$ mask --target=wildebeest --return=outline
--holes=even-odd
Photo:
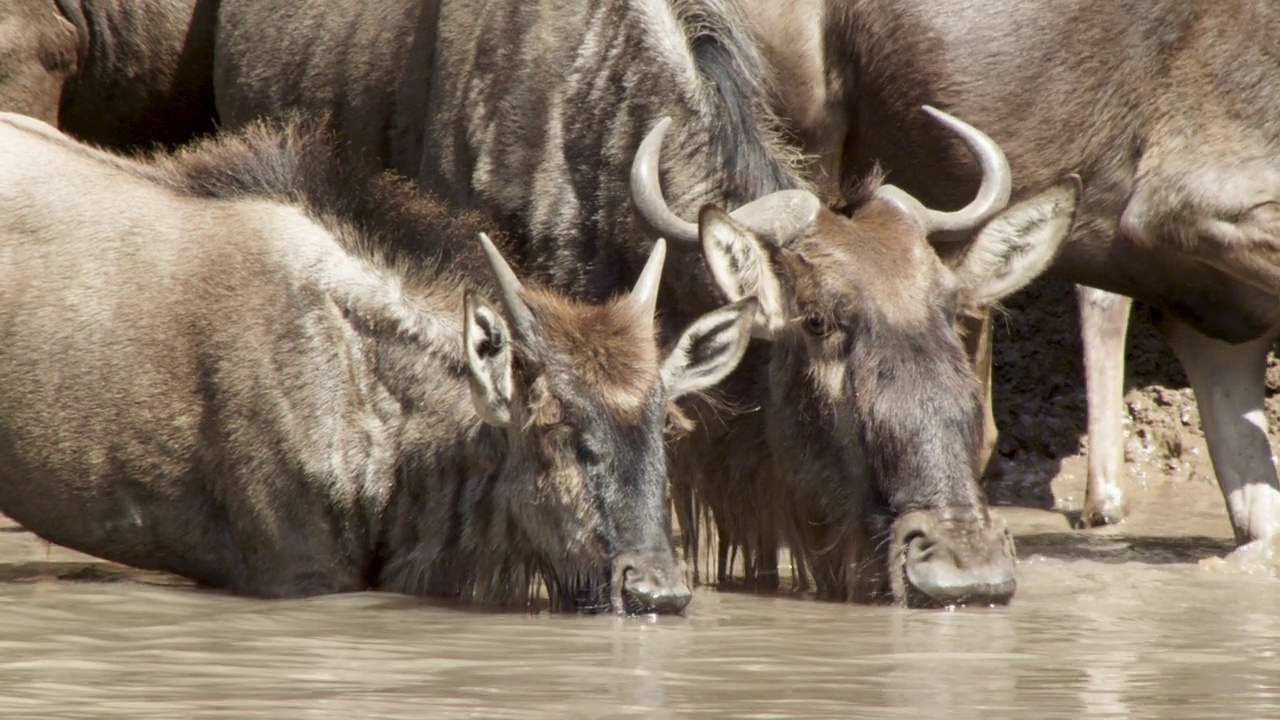
[[[53,0],[11,0],[0,7],[0,109],[18,111],[51,122],[56,122],[63,85],[76,67],[76,37],[74,28],[58,12]]]
[[[1262,538],[1280,529],[1280,492],[1268,442],[1262,374],[1269,346],[1280,332],[1280,215],[1280,80],[1276,40],[1280,35],[1280,5],[1262,0],[1223,3],[1162,0],[1069,3],[960,0],[746,0],[783,80],[775,86],[791,132],[818,154],[819,178],[859,177],[878,162],[892,181],[934,207],[957,207],[966,202],[981,173],[961,146],[918,113],[919,104],[932,103],[983,128],[1005,149],[1018,183],[1013,196],[1025,196],[1066,171],[1080,173],[1086,189],[1076,230],[1051,272],[1090,287],[1079,291],[1089,392],[1090,466],[1084,524],[1108,523],[1121,517],[1123,345],[1131,297],[1150,305],[1195,390],[1216,474],[1239,542]]]
[[[871,174],[831,208],[817,201],[799,169],[802,161],[771,108],[770,73],[738,4],[729,0],[435,2],[431,0],[291,3],[284,0],[222,0],[214,58],[218,113],[230,126],[293,109],[330,115],[355,156],[372,159],[415,178],[422,187],[499,219],[513,239],[513,258],[562,290],[597,297],[610,293],[636,271],[658,233],[682,251],[703,248],[714,273],[696,261],[674,264],[664,276],[663,313],[667,332],[721,302],[721,294],[762,296],[755,333],[766,340],[725,386],[722,405],[693,407],[700,428],[677,446],[673,475],[676,483],[695,484],[724,536],[765,559],[784,541],[806,562],[824,596],[874,595],[892,589],[895,599],[953,603],[1007,600],[1014,591],[1012,547],[1003,523],[990,515],[977,480],[979,395],[955,328],[956,315],[972,303],[991,302],[1024,284],[1049,262],[1073,216],[1077,186],[1071,179],[1003,215],[1010,181],[1000,149],[974,128],[942,114],[933,119],[963,140],[985,168],[983,190],[955,213],[934,213]],[[984,228],[955,269],[946,268],[925,240],[928,231]],[[728,216],[704,205],[734,208]],[[690,220],[701,213],[701,235]]]
[[[17,112],[41,119],[81,139],[111,148],[133,149],[158,143],[175,145],[214,129],[212,58],[216,0],[6,0],[0,6],[0,110]]]
[[[691,596],[673,546],[663,446],[669,402],[708,387],[730,373],[747,348],[756,301],[744,300],[703,315],[660,359],[653,316],[665,245],[657,245],[631,291],[603,303],[587,304],[519,281],[491,242],[472,245],[479,224],[473,215],[457,215],[403,183],[334,162],[331,145],[293,126],[279,132],[260,126],[168,156],[133,161],[82,145],[30,117],[0,114],[0,330],[0,511],[50,541],[128,565],[176,573],[206,584],[258,596],[301,596],[374,587],[493,603],[519,603],[540,578],[556,607],[678,612]]]

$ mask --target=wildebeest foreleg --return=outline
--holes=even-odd
[[[1132,302],[1128,297],[1084,286],[1076,286],[1079,311],[1087,396],[1088,448],[1088,476],[1085,502],[1079,521],[1079,527],[1088,528],[1117,523],[1127,515],[1128,505],[1123,461],[1124,431],[1122,427],[1126,336]]]
[[[1241,544],[1266,537],[1280,529],[1280,486],[1273,463],[1264,404],[1265,396],[1264,370],[1274,334],[1236,345],[1212,339],[1167,315],[1157,323],[1186,371],[1195,394],[1213,466],[1227,505],[1236,540]]]

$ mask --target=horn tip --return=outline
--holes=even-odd
[[[656,122],[648,133],[647,138],[651,140],[656,140],[664,138],[673,121],[671,115],[667,115],[662,117]]]
[[[925,104],[921,106],[923,111],[931,117],[945,124],[950,125],[948,121],[957,119],[954,116],[932,105]]]
[[[1057,183],[1058,188],[1073,196],[1077,202],[1083,191],[1083,184],[1081,176],[1073,172],[1064,175],[1060,177]]]

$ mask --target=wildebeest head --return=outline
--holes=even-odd
[[[826,508],[827,544],[851,542],[864,548],[854,553],[880,581],[872,594],[890,589],[898,603],[949,604],[1006,602],[1014,593],[1012,541],[1003,522],[990,515],[978,481],[981,419],[978,385],[964,353],[956,320],[965,309],[988,305],[1022,287],[1048,266],[1072,225],[1080,184],[1075,177],[1007,210],[1011,189],[1010,169],[1000,149],[986,135],[954,118],[929,108],[930,113],[960,135],[981,162],[985,177],[976,200],[956,212],[931,211],[899,188],[869,181],[858,197],[831,210],[805,190],[775,192],[729,213],[711,205],[703,208],[696,226],[677,217],[666,205],[657,182],[658,157],[667,121],[656,126],[637,153],[632,175],[634,201],[647,221],[670,239],[701,247],[716,284],[731,300],[753,295],[760,300],[753,334],[772,341],[769,373],[768,442],[780,474],[814,507]],[[947,267],[929,243],[929,232],[971,230],[982,227],[956,267]]]
[[[663,437],[669,403],[680,396],[710,387],[731,372],[745,353],[756,308],[755,298],[742,299],[704,316],[690,326],[664,360],[659,357],[653,316],[666,247],[660,240],[631,292],[602,305],[578,303],[556,294],[523,286],[486,236],[480,238],[497,280],[501,304],[494,305],[474,293],[466,294],[464,338],[473,402],[485,422],[508,429],[512,466],[501,476],[513,484],[507,493],[523,541],[530,545],[557,604],[631,612],[680,612],[692,595],[673,549]]]

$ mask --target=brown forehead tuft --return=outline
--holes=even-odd
[[[802,255],[816,270],[811,276],[810,292],[823,294],[833,303],[838,296],[850,294],[857,298],[863,312],[875,308],[890,322],[921,320],[928,310],[936,281],[939,262],[919,228],[907,219],[893,206],[885,202],[873,200],[859,207],[849,219],[833,213],[822,213],[813,238],[819,242],[803,243]]]
[[[625,295],[602,304],[583,303],[555,294],[530,288],[526,292],[525,299],[539,322],[547,348],[568,362],[572,371],[590,390],[598,392],[600,398],[624,420],[637,422],[658,374],[658,350],[653,322]]]
[[[853,182],[846,184],[841,190],[840,197],[832,209],[837,213],[846,217],[850,217],[858,210],[873,200],[884,180],[884,173],[877,163],[869,173]]]

